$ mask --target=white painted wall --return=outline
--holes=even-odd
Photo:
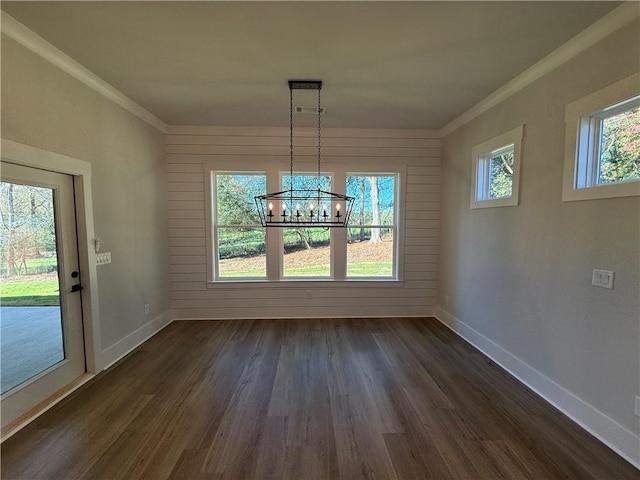
[[[2,137],[11,140],[86,161],[91,163],[95,235],[105,243],[101,250],[112,252],[112,264],[98,267],[98,286],[101,332],[101,350],[106,353],[103,359],[105,364],[114,360],[170,318],[170,298],[168,286],[166,195],[166,179],[163,148],[164,134],[3,34],[2,44]],[[145,303],[152,307],[149,315],[144,314]]]
[[[449,323],[500,354],[505,364],[511,370],[537,372],[546,385],[578,398],[568,410],[576,419],[589,426],[590,416],[602,414],[624,439],[617,447],[639,463],[637,438],[640,433],[640,420],[634,414],[634,397],[640,394],[640,199],[636,197],[568,202],[561,202],[565,128],[564,121],[565,105],[640,70],[640,28],[636,20],[498,105],[443,137],[439,302]],[[469,209],[472,147],[520,124],[525,124],[519,207],[474,210]],[[600,289],[590,286],[592,268],[615,270],[615,290]],[[606,439],[607,434],[603,429],[593,432]]]
[[[270,160],[289,158],[289,132],[287,128],[179,127],[172,127],[166,138],[166,156],[168,176],[169,238],[172,301],[176,318],[268,318],[299,317],[422,316],[431,314],[436,301],[440,165],[440,140],[430,131],[323,129],[322,158],[329,161],[340,160],[358,165],[366,171],[367,162],[406,165],[406,185],[401,186],[407,211],[401,213],[404,242],[403,249],[404,281],[396,286],[385,288],[375,283],[352,285],[325,283],[321,286],[300,281],[258,285],[249,283],[225,285],[221,288],[207,288],[206,233],[209,224],[205,212],[205,164],[219,160],[227,169],[230,158],[237,157],[238,166],[246,158],[267,164]],[[304,140],[296,139],[296,154],[315,156],[316,140],[311,136]],[[312,290],[312,299],[305,298],[306,290]]]

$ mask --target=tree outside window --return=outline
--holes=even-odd
[[[214,223],[214,236],[217,253],[216,257],[216,276],[221,279],[230,278],[266,278],[266,238],[264,229],[260,227],[260,222],[254,203],[254,196],[266,193],[266,174],[256,174],[214,173],[215,196],[214,201],[215,218]]]
[[[396,175],[373,174],[369,175],[347,175],[347,195],[355,197],[354,204],[348,228],[347,261],[347,277],[394,277],[394,266],[396,215],[395,205]]]
[[[602,119],[599,152],[599,166],[598,183],[602,184],[640,179],[640,106],[609,117]]]
[[[283,277],[318,277],[325,278],[331,276],[331,258],[330,235],[329,229],[299,227],[287,228],[282,230],[283,246]],[[291,188],[309,191],[308,200],[296,200],[294,204],[285,206],[290,213],[298,212],[305,217],[309,214],[314,195],[318,188],[325,191],[331,191],[331,179],[330,175],[301,174],[293,175],[285,174],[281,176],[282,190],[286,191]]]

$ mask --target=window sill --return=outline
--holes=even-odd
[[[513,196],[491,199],[484,200],[478,201],[472,200],[470,207],[472,209],[492,208],[501,207],[505,207],[518,206],[518,198]]]
[[[640,196],[640,181],[632,181],[598,185],[579,189],[567,188],[563,189],[562,201],[572,201],[589,200],[613,198],[637,196]]]
[[[244,288],[248,286],[252,288],[353,288],[400,288],[404,286],[404,280],[382,279],[350,279],[346,280],[296,279],[288,279],[272,281],[266,280],[252,280],[248,279],[244,280],[239,279],[237,280],[211,281],[207,282],[207,289],[227,289]]]

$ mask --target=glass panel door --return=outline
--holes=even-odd
[[[85,364],[81,298],[81,277],[78,267],[78,256],[73,177],[66,175],[7,163],[2,161],[0,173],[0,377],[2,416],[2,429],[85,373]]]
[[[63,327],[61,319],[59,270],[58,266],[55,217],[54,210],[54,189],[6,182],[0,182],[0,213],[2,220],[0,251],[0,381],[2,394],[21,384],[64,359]]]

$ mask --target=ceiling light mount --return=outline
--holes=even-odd
[[[320,92],[322,85],[322,81],[316,80],[289,80],[290,102],[290,166],[289,189],[277,192],[255,196],[255,201],[262,226],[267,227],[315,227],[326,228],[347,226],[353,205],[354,197],[325,190],[321,173],[321,116],[322,110]],[[318,128],[317,173],[316,178],[318,188],[296,188],[293,166],[293,90],[317,90],[317,124]]]
[[[318,80],[289,80],[288,82],[290,90],[322,90],[322,81]]]

